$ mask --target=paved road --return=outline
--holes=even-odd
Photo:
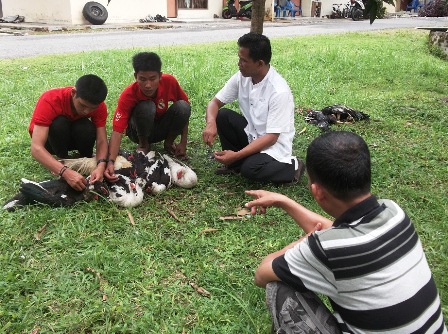
[[[0,59],[31,57],[41,55],[74,53],[85,51],[132,48],[136,47],[176,45],[215,42],[220,41],[235,40],[243,34],[249,31],[250,22],[231,20],[218,20],[214,22],[190,23],[172,23],[170,27],[155,30],[139,29],[130,30],[125,28],[110,30],[103,28],[89,32],[53,33],[42,35],[29,34],[22,36],[4,35],[0,37]],[[402,17],[398,18],[376,20],[371,26],[367,20],[356,22],[346,19],[338,20],[307,18],[278,22],[266,22],[264,28],[264,33],[270,38],[319,34],[328,34],[359,31],[370,31],[388,29],[422,27],[448,27],[448,17],[438,18]]]

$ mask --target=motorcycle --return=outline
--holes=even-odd
[[[345,8],[341,10],[341,8],[342,4],[333,4],[332,9],[332,14],[331,12],[330,18],[334,19],[338,18],[342,18],[346,17],[346,14],[344,12]]]
[[[365,6],[362,0],[350,0],[351,6],[350,4],[350,8],[349,17],[351,17],[353,21],[358,21],[362,19],[363,19],[364,14]]]
[[[251,19],[252,11],[252,0],[248,1],[239,1],[240,7],[239,11],[238,12],[235,6],[235,0],[228,0],[227,2],[227,6],[224,7],[222,11],[222,17],[225,19],[229,19],[233,17],[246,17],[250,19]]]

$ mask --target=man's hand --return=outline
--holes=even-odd
[[[207,123],[202,135],[204,143],[210,147],[212,146],[215,139],[217,135],[217,130],[216,123],[214,122],[209,122]]]
[[[285,196],[281,194],[267,191],[263,190],[248,190],[244,192],[256,199],[245,204],[245,207],[251,209],[251,214],[253,215],[257,214],[262,214],[266,213],[266,209],[272,206],[277,207],[281,202],[285,200]]]
[[[72,188],[78,191],[81,191],[85,189],[88,183],[87,181],[82,175],[71,169],[67,168],[63,173],[62,177]]]
[[[237,152],[229,150],[224,150],[226,151],[220,151],[214,152],[214,156],[217,161],[227,166],[228,166],[237,161],[238,159],[239,161],[239,156]]]
[[[104,172],[104,176],[108,179],[107,180],[114,183],[114,182],[118,181],[119,178],[118,177],[115,173],[114,164],[110,161],[109,163],[108,161],[107,167]]]
[[[174,156],[180,159],[181,160],[185,160],[187,159],[186,150],[186,144],[182,143],[176,144],[174,146]]]
[[[90,184],[92,184],[98,181],[102,182],[104,177],[104,171],[105,171],[103,167],[98,166],[94,171],[93,170],[90,176]]]

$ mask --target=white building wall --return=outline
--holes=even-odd
[[[207,9],[178,9],[178,14],[177,19],[181,20],[184,19],[200,19],[209,20],[214,18],[214,14],[221,18],[222,7],[223,8],[222,4],[213,0],[209,0],[209,8]]]
[[[18,15],[24,16],[26,22],[31,22],[53,24],[90,24],[82,15],[83,6],[89,1],[82,0],[2,0],[3,16]],[[167,16],[167,4],[166,0],[111,0],[108,6],[106,0],[98,0],[97,2],[105,6],[108,12],[108,18],[106,23],[137,23],[141,19],[149,15],[155,16],[157,13],[163,16]]]
[[[82,9],[89,0],[1,0],[3,12],[3,16],[18,15],[25,16],[25,22],[31,22],[53,24],[91,24],[82,16]],[[108,10],[108,18],[105,24],[112,23],[138,23],[140,19],[144,18],[149,15],[154,16],[158,14],[167,17],[167,0],[111,0],[107,6],[107,0],[96,0]],[[214,15],[221,17],[223,1],[219,0],[209,0],[208,5],[208,9],[178,9],[177,19],[181,20],[186,19],[199,19],[209,20],[214,18]],[[311,0],[302,0],[303,12],[303,16],[310,16]],[[266,0],[266,19],[272,19],[273,0]],[[329,0],[330,11],[331,13],[331,1]]]
[[[32,0],[34,1],[26,0],[2,0],[2,6],[3,16],[19,15],[24,16],[26,22],[36,22],[67,23],[71,23],[71,11],[70,0]]]
[[[140,19],[142,19],[149,15],[154,17],[158,14],[167,17],[167,0],[112,0],[106,8],[107,8],[109,15],[108,19],[105,23],[138,23]],[[100,3],[107,4],[107,0],[101,0]],[[75,1],[84,2],[81,0],[71,0]]]

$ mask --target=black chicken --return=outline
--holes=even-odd
[[[4,204],[2,208],[13,212],[16,208],[27,205],[39,203],[49,205],[55,207],[65,207],[70,206],[77,202],[86,201],[97,200],[100,195],[106,197],[110,194],[107,187],[104,183],[98,181],[87,187],[82,191],[75,191],[64,179],[60,178],[60,179],[45,181],[39,183],[25,179],[23,179],[20,188],[20,192]]]
[[[334,105],[325,107],[321,110],[308,110],[305,116],[305,121],[311,124],[315,124],[324,131],[328,131],[331,124],[335,124],[346,123],[352,123],[356,121],[363,120],[369,120],[370,116],[362,112],[343,105]]]

